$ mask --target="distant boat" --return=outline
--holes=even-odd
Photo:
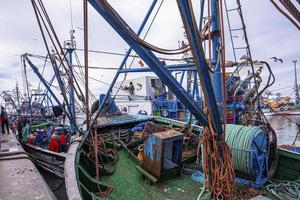
[[[69,145],[65,146],[65,149],[61,149],[57,152],[51,151],[49,148],[49,137],[47,142],[46,140],[46,134],[47,134],[44,130],[52,131],[52,130],[56,129],[56,131],[61,131],[63,128],[69,141],[72,136],[70,130],[70,126],[52,122],[48,121],[42,121],[29,124],[27,128],[23,128],[23,136],[27,137],[23,139],[23,147],[29,155],[35,162],[35,164],[43,169],[48,172],[60,178],[64,178],[64,164],[66,157],[66,152]],[[37,144],[38,136],[34,136],[33,141],[34,139],[34,144],[30,143],[29,140],[30,134],[43,130],[43,133],[37,133],[42,135],[43,144]]]
[[[296,105],[292,106],[282,106],[278,108],[272,108],[274,109],[269,108],[265,108],[263,109],[263,113],[267,116],[273,116],[278,115],[278,116],[295,115],[300,115],[300,105]]]

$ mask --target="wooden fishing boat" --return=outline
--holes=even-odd
[[[142,161],[138,151],[132,147],[130,142],[124,138],[118,147],[116,159],[110,153],[110,162],[102,162],[103,166],[97,166],[91,152],[91,137],[80,147],[80,141],[73,143],[70,147],[66,161],[65,172],[66,188],[69,199],[121,199],[196,199],[201,190],[202,184],[193,180],[192,173],[200,169],[195,163],[197,154],[193,142],[197,141],[202,132],[202,127],[198,126],[192,126],[188,128],[186,123],[170,119],[157,117],[141,116],[143,117],[125,115],[127,116],[118,116],[106,118],[100,118],[97,127],[97,133],[100,135],[115,131],[120,132],[120,130],[131,129],[142,122],[151,124],[158,131],[167,130],[167,137],[172,135],[172,131],[181,132],[186,140],[189,135],[189,141],[183,142],[182,149],[181,160],[180,164],[169,163],[165,160],[161,163],[156,163],[152,166],[152,163],[147,161],[145,154],[146,149],[144,146],[144,157]],[[300,154],[279,148],[269,174],[273,174],[273,178],[283,180],[296,180],[300,178]],[[155,156],[163,155],[161,159],[171,156],[165,152],[156,151]],[[168,171],[167,167],[163,168],[165,164],[174,167]],[[170,144],[167,149],[172,149],[173,154],[176,147],[170,148]],[[106,142],[107,147],[113,143]],[[210,199],[208,195],[203,199]],[[171,161],[177,160],[172,157]],[[151,167],[145,166],[145,163]],[[148,143],[144,141],[144,145]],[[272,198],[271,194],[267,194]],[[153,166],[156,167],[151,170]]]
[[[278,148],[278,151],[276,156],[273,162],[274,169],[270,169],[274,172],[273,176],[277,179],[284,180],[294,180],[292,181],[300,180],[300,155],[299,150],[293,149],[289,150],[281,148]]]
[[[31,133],[29,132],[33,132],[37,130],[56,129],[60,129],[64,128],[65,129],[67,133],[67,137],[70,137],[69,126],[56,123],[49,121],[40,121],[30,124],[32,125],[28,125],[27,129],[23,129],[23,134],[24,142],[22,143],[25,150],[29,155],[35,162],[36,165],[46,171],[60,178],[64,178],[64,164],[66,157],[66,149],[65,151],[55,152],[50,150],[49,147],[49,143],[47,142],[42,143],[44,144],[32,144],[28,143],[27,136]],[[45,135],[42,136],[45,137]]]
[[[93,162],[89,158],[89,143],[85,143],[81,149],[78,148],[80,142],[72,144],[69,149],[65,169],[65,176],[67,193],[69,199],[103,199],[105,195],[101,195],[101,191],[113,191],[108,194],[109,199],[173,199],[179,196],[183,199],[196,199],[199,192],[199,184],[193,181],[190,175],[182,174],[171,179],[167,178],[163,182],[156,184],[158,180],[149,174],[143,172],[142,165],[142,161],[138,159],[137,155],[125,142],[121,142],[118,151],[118,162],[111,166],[105,166],[106,170],[112,175],[107,175],[101,174],[100,180],[97,180],[95,167]],[[142,122],[150,123],[157,129],[158,125],[166,129],[174,129],[178,130],[185,127],[185,123],[169,119],[139,115],[137,116],[124,115],[120,116],[99,119],[102,123],[98,125],[97,129],[99,133],[111,130],[130,129]],[[196,157],[196,152],[190,152],[188,159],[182,158],[184,163]],[[192,126],[193,132],[199,134],[203,128],[196,126]],[[167,172],[166,176],[170,175],[175,172]],[[149,186],[149,181],[155,183]],[[189,152],[187,149],[184,154]]]

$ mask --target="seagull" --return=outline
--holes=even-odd
[[[283,63],[283,60],[281,58],[273,57],[269,59],[273,59],[275,63],[276,62],[278,61],[282,63]]]
[[[245,54],[241,56],[240,59],[241,60],[248,60],[249,58],[247,54]]]

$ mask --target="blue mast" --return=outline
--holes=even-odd
[[[70,79],[69,77],[69,81],[68,79],[70,91],[69,94],[69,98],[70,114],[73,120],[73,123],[71,123],[72,130],[75,131],[76,131],[76,121],[75,104],[74,85],[73,69],[72,58],[73,53],[76,47],[76,43],[74,40],[74,35],[73,35],[75,31],[71,29],[70,34],[70,40],[65,41],[64,43],[64,47],[65,47],[67,52],[66,53],[69,65],[69,71],[68,71]]]
[[[212,47],[212,62],[213,70],[212,79],[213,87],[217,103],[219,110],[220,110],[222,103],[222,90],[221,71],[221,67],[220,62],[221,64],[220,39],[220,30],[218,12],[218,8],[219,8],[218,4],[218,0],[212,0],[211,3],[211,19]]]

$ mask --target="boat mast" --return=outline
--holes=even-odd
[[[83,2],[83,6],[84,24],[84,61],[85,87],[85,98],[86,116],[86,120],[87,130],[89,130],[89,96],[88,91],[89,93],[88,76],[88,7],[87,3],[88,4],[87,0],[84,0]]]
[[[212,34],[212,61],[211,59],[213,69],[212,78],[213,89],[214,91],[219,111],[222,107],[222,99],[221,70],[221,64],[220,66],[221,61],[220,56],[221,56],[220,39],[221,39],[220,34],[219,11],[218,7],[218,1],[214,0],[212,1],[211,2],[211,16],[207,16],[210,17],[211,25],[211,32],[216,34]]]
[[[297,75],[297,70],[296,66],[297,60],[293,60],[292,62],[294,63],[294,67],[295,81],[295,93],[296,97],[295,104],[298,104],[299,102],[299,94],[298,90]]]
[[[67,60],[69,64],[69,71],[68,69],[69,77],[69,86],[70,90],[69,95],[70,113],[70,114],[73,119],[73,123],[71,123],[72,130],[75,131],[76,129],[76,121],[75,104],[74,85],[73,69],[72,58],[73,53],[76,47],[76,43],[74,39],[74,32],[75,32],[72,28],[70,31],[70,40],[65,41],[64,44],[64,48],[66,49],[67,53]]]

